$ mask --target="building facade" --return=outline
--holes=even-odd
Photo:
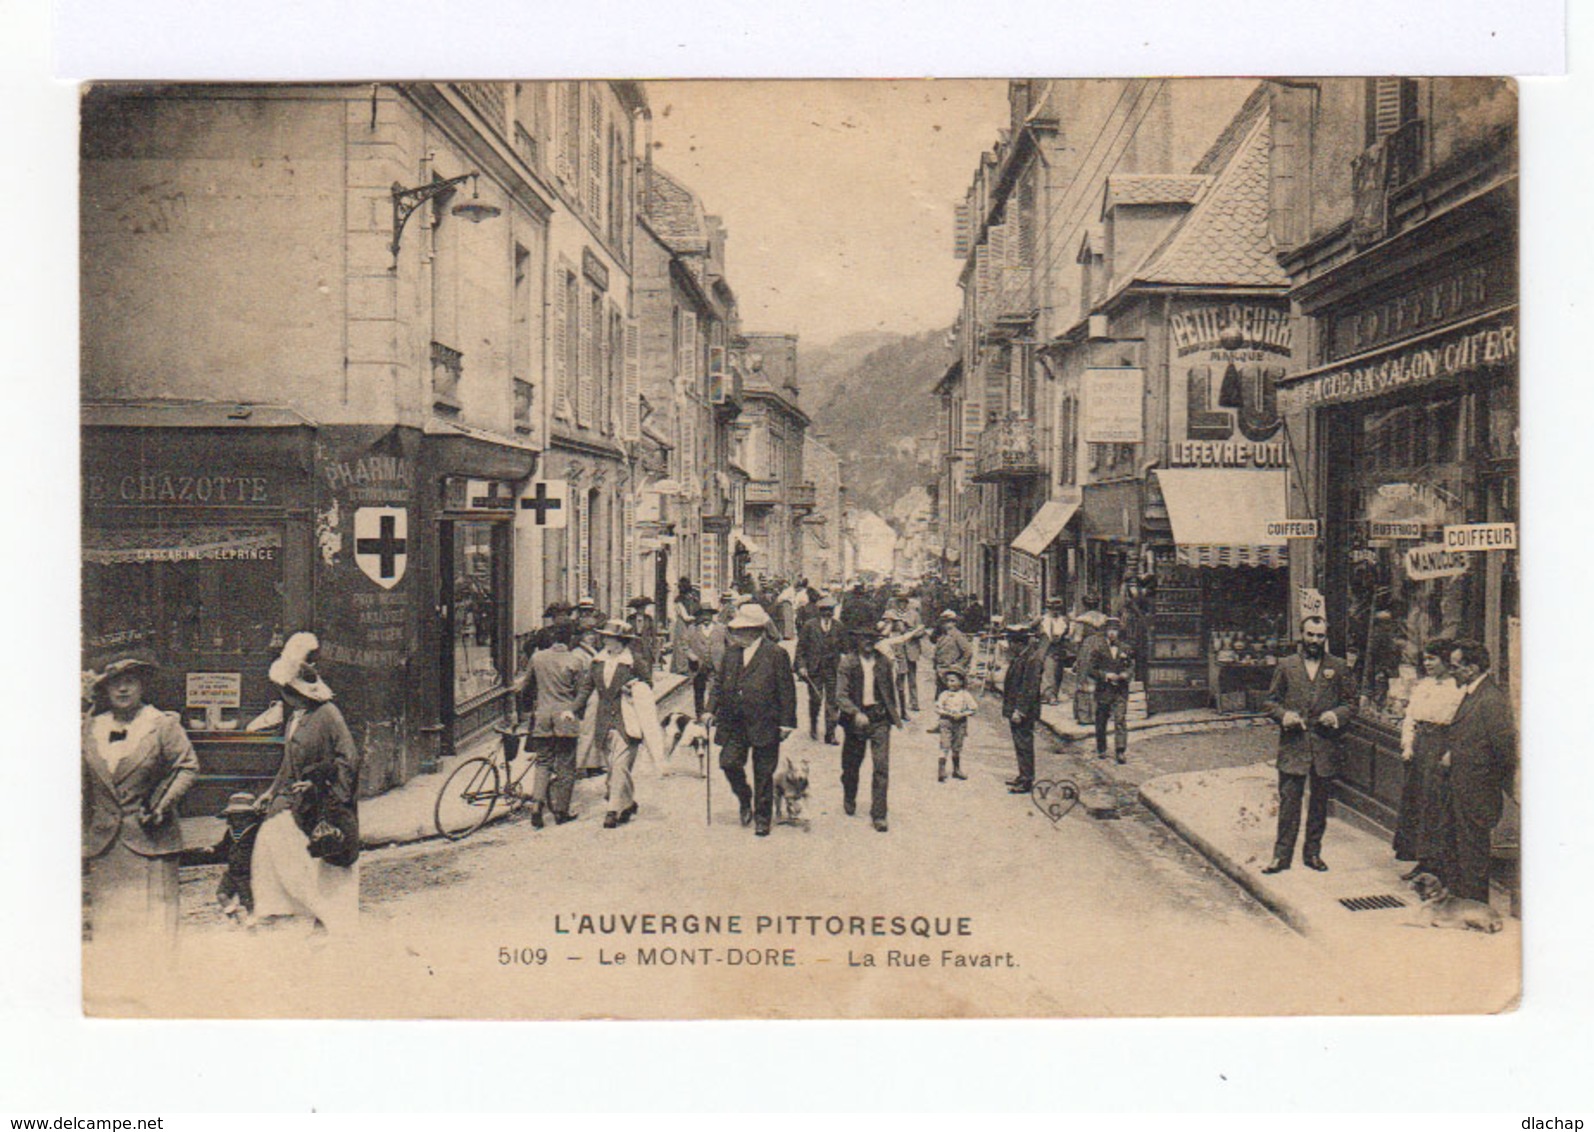
[[[734,345],[744,372],[742,413],[735,426],[738,450],[733,460],[749,477],[744,489],[742,524],[733,531],[732,568],[736,582],[768,577],[795,580],[802,565],[802,523],[816,508],[816,488],[804,475],[805,436],[810,420],[799,406],[797,336],[777,333],[746,333]]]
[[[362,748],[362,790],[373,793],[406,780],[507,714],[516,637],[536,623],[544,601],[591,591],[616,604],[626,591],[619,530],[637,417],[626,373],[635,121],[644,108],[639,88],[629,84],[428,83],[390,85],[102,86],[86,94],[82,111],[82,193],[84,666],[131,647],[151,652],[162,666],[155,702],[182,711],[207,771],[193,806],[274,772],[281,738],[239,733],[273,696],[264,674],[288,634],[309,629],[321,640],[321,662]],[[518,502],[546,478],[569,478],[579,521],[545,532]]]
[[[1077,438],[1061,431],[1073,418],[1049,349],[1078,322],[1084,301],[1078,258],[1080,246],[1101,245],[1103,192],[1108,177],[1186,171],[1210,145],[1216,127],[1243,100],[1250,86],[1228,82],[1180,84],[1159,80],[1023,80],[1009,84],[1010,120],[994,148],[984,155],[957,214],[955,255],[961,260],[962,310],[954,330],[957,358],[936,387],[942,408],[934,510],[942,541],[940,569],[993,610],[1014,618],[1034,615],[1051,595],[1077,601],[1083,596]],[[1149,239],[1149,227],[1124,224],[1119,260],[1133,260],[1133,241]],[[1149,221],[1165,219],[1155,204],[1137,217]]]
[[[802,543],[801,573],[816,588],[828,588],[841,584],[845,577],[842,555],[842,521],[845,493],[842,462],[834,450],[819,436],[809,430],[804,439],[804,474],[815,486],[815,504],[813,512],[801,519]]]
[[[637,292],[641,333],[642,397],[648,422],[671,438],[673,456],[666,478],[651,487],[654,498],[643,504],[644,577],[661,609],[666,607],[667,587],[675,578],[688,577],[706,593],[719,593],[730,574],[731,533],[747,477],[731,471],[732,428],[741,410],[740,367],[733,364],[730,347],[737,330],[735,295],[726,277],[725,254],[727,235],[718,218],[707,214],[695,193],[655,164],[645,170],[644,208],[639,217]]]
[[[1468,637],[1488,645],[1500,683],[1520,702],[1520,564],[1515,535],[1519,515],[1517,98],[1509,79],[1383,78],[1269,84],[1277,115],[1291,122],[1292,143],[1275,169],[1274,194],[1280,205],[1280,259],[1292,282],[1290,297],[1304,316],[1304,366],[1281,383],[1279,398],[1301,449],[1291,514],[1318,521],[1320,536],[1291,561],[1295,595],[1327,609],[1334,646],[1357,655],[1363,702],[1350,739],[1354,754],[1340,783],[1342,799],[1380,821],[1391,821],[1404,775],[1398,756],[1398,727],[1424,642]],[[1513,806],[1496,839],[1509,844],[1516,838]]]

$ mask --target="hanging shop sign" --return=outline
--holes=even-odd
[[[529,517],[533,526],[548,529],[566,529],[569,524],[569,482],[565,480],[541,480],[531,483],[519,501],[520,512]]]
[[[1425,525],[1420,521],[1389,521],[1369,520],[1368,525],[1368,538],[1375,540],[1419,540],[1424,537]]]
[[[392,507],[365,507],[355,510],[353,527],[356,564],[365,575],[383,589],[392,589],[403,579],[407,566],[408,548],[407,527],[408,509]]]
[[[1462,551],[1513,550],[1518,548],[1516,524],[1511,522],[1449,525],[1444,528],[1443,546],[1448,550]]]
[[[1039,587],[1041,580],[1041,560],[1015,548],[1010,555],[1010,575],[1016,583],[1033,588]]]
[[[1138,368],[1100,368],[1085,370],[1082,379],[1083,392],[1082,437],[1086,443],[1132,444],[1141,442],[1143,437],[1143,371]]]
[[[1297,607],[1299,612],[1298,616],[1300,620],[1312,617],[1326,617],[1326,599],[1319,589],[1308,587],[1298,587]]]
[[[1514,364],[1518,355],[1518,334],[1514,315],[1474,322],[1424,343],[1390,351],[1376,360],[1319,371],[1289,385],[1288,396],[1302,409],[1374,397],[1465,374],[1483,366]]]
[[[1468,571],[1470,555],[1464,552],[1448,551],[1442,544],[1425,544],[1407,549],[1404,558],[1405,571],[1410,580],[1421,581],[1460,576]]]
[[[1267,520],[1265,527],[1267,537],[1271,539],[1281,538],[1292,539],[1315,539],[1319,537],[1319,521],[1314,519]]]

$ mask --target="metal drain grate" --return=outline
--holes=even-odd
[[[1375,895],[1343,898],[1338,902],[1347,909],[1354,912],[1358,911],[1391,909],[1408,907],[1406,901],[1399,896],[1390,894],[1379,894]]]

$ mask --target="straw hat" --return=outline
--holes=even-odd
[[[597,631],[600,636],[630,640],[637,636],[625,622],[617,620],[609,620],[601,627]]]
[[[762,629],[767,627],[770,623],[769,615],[762,607],[755,603],[749,602],[739,606],[733,619],[728,623],[727,628],[732,629]]]
[[[253,814],[255,810],[256,796],[249,792],[236,792],[229,795],[226,806],[219,814],[223,818],[235,815],[248,814]]]
[[[272,664],[268,672],[268,678],[279,687],[289,688],[316,702],[327,702],[333,698],[333,692],[321,679],[310,659],[319,649],[318,639],[310,632],[299,632],[289,637],[281,654]]]
[[[99,674],[92,674],[90,690],[97,693],[109,682],[119,676],[135,673],[143,680],[160,669],[153,659],[144,654],[130,654],[111,661]]]

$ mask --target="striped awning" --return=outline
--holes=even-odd
[[[1282,568],[1288,564],[1287,547],[1266,545],[1181,545],[1176,546],[1175,560],[1179,565],[1197,567],[1226,567],[1253,566],[1271,568]]]
[[[1279,470],[1181,469],[1156,471],[1156,480],[1167,509],[1179,564],[1199,567],[1244,566],[1282,567],[1287,564],[1287,542],[1280,536],[1267,534],[1267,522],[1287,517],[1286,472]]]

